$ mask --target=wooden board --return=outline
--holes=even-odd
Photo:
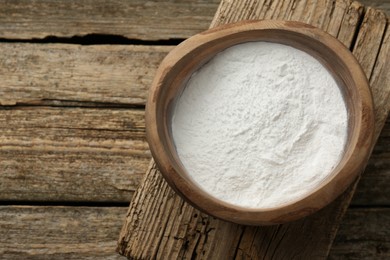
[[[388,208],[379,209],[375,208],[369,209],[350,209],[346,214],[341,225],[329,255],[329,260],[342,259],[359,260],[386,259],[390,259],[390,245],[388,240],[390,236],[388,233],[390,229],[390,212]]]
[[[69,105],[88,106],[95,105],[94,103],[106,103],[120,105],[145,105],[146,95],[158,65],[172,47],[165,46],[105,45],[84,46],[72,44],[40,44],[18,43],[0,43],[0,51],[2,55],[0,59],[0,73],[1,77],[0,88],[0,105],[30,104],[37,105]]]
[[[108,0],[68,1],[62,0],[53,2],[48,0],[31,1],[25,0],[16,0],[12,1],[2,1],[0,15],[0,38],[20,39],[44,38],[49,36],[62,37],[72,37],[76,35],[103,34],[122,36],[132,39],[151,40],[156,40],[177,38],[184,39],[207,28],[219,4],[220,0],[186,0],[160,1],[156,0],[150,1],[134,0],[130,1],[122,0]],[[364,4],[384,9],[390,14],[390,0],[362,0]],[[274,5],[273,9],[280,8]],[[268,6],[270,1],[267,0]]]
[[[78,259],[127,259],[115,253],[115,238],[119,230],[121,218],[125,213],[125,208],[117,207],[108,207],[104,208],[96,207],[63,207],[43,206],[39,207],[29,206],[0,206],[0,259]]]
[[[207,28],[218,6],[219,0],[186,0],[162,1],[154,0],[150,1],[136,0],[129,1],[123,0],[87,0],[81,1],[73,0],[69,1],[65,0],[56,1],[44,0],[31,1],[27,0],[1,1],[0,22],[0,38],[20,39],[44,38],[49,36],[64,37],[80,36],[91,34],[101,34],[116,35],[132,39],[145,40],[152,40],[181,39],[186,38]]]
[[[201,213],[182,201],[167,185],[153,164],[143,183],[134,197],[119,239],[118,251],[129,257],[140,258],[159,257],[173,259],[185,256],[203,259],[216,259],[245,258],[249,256],[255,259],[284,259],[293,256],[299,259],[322,259],[327,256],[338,226],[355,190],[355,185],[351,186],[339,199],[314,215],[289,224],[267,227],[247,227],[220,221]],[[305,21],[327,30],[348,46],[354,43],[355,32],[359,25],[363,9],[359,4],[340,1],[337,6],[331,1],[249,1],[222,1],[211,26],[244,19],[279,18]],[[387,21],[383,13],[368,9],[362,22],[355,46],[353,49],[370,79],[373,88],[376,110],[377,138],[383,126],[389,110],[389,72],[384,68],[390,54],[388,36],[383,37]]]
[[[116,241],[118,233],[127,209],[123,207],[92,207],[32,206],[0,206],[0,255],[2,260],[11,259],[102,259],[127,259],[115,252]],[[387,233],[390,228],[390,209],[358,209],[349,210],[344,220],[331,252],[329,259],[370,259],[385,259],[390,257],[390,238]]]
[[[150,159],[150,154],[145,138],[144,110],[126,109],[61,108],[39,107],[16,107],[16,108],[0,110],[0,191],[0,201],[18,200],[25,201],[112,201],[121,202],[128,201],[144,174]]]

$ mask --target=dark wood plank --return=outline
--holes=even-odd
[[[355,260],[390,259],[390,238],[389,234],[390,226],[390,208],[385,208],[381,209],[377,208],[371,208],[369,209],[349,209],[343,220],[342,225],[341,225],[329,255],[329,260],[344,259]]]
[[[10,0],[0,2],[0,38],[19,39],[44,38],[49,36],[64,37],[80,36],[91,34],[101,34],[118,35],[132,39],[149,40],[160,40],[180,38],[186,38],[207,28],[218,6],[219,0],[182,0],[162,1],[154,0],[150,1],[136,0],[87,0],[81,1],[73,0],[69,1],[63,0],[59,1],[41,0],[34,1],[22,0]]]
[[[360,181],[351,204],[355,206],[390,206],[390,119],[389,117],[380,136],[372,154],[366,169]]]

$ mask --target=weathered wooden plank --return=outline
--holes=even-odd
[[[257,227],[239,225],[227,222],[214,218],[195,209],[180,199],[170,187],[162,180],[161,175],[154,163],[146,173],[145,180],[135,194],[127,215],[125,224],[122,228],[118,244],[118,251],[122,254],[131,258],[144,259],[159,257],[161,259],[247,259],[287,259],[292,255],[297,255],[297,259],[323,259],[327,253],[328,248],[323,249],[323,244],[328,242],[330,235],[325,232],[326,227],[333,224],[334,218],[322,216],[330,209],[338,209],[340,203],[331,205],[307,218],[284,225]],[[310,232],[321,226],[321,232]],[[269,243],[273,239],[276,243]],[[343,197],[337,200],[339,201],[345,198]]]
[[[362,193],[365,188],[377,196],[373,203],[379,205],[388,205],[388,198],[390,197],[390,193],[384,188],[389,186],[388,176],[390,175],[390,169],[389,165],[390,159],[389,146],[390,148],[389,135],[390,137],[389,126],[390,119],[388,119],[381,136],[375,148],[374,153],[368,165],[367,172],[370,174],[364,175],[356,194],[355,203],[369,205],[371,200]],[[373,67],[373,72],[371,73],[370,82],[374,98],[376,121],[382,121],[386,120],[387,113],[390,109],[390,92],[383,93],[384,88],[390,89],[390,75],[389,71],[390,57],[390,34],[389,23],[387,23],[387,29],[385,34],[381,39],[381,49]],[[366,36],[374,38],[377,31],[369,28]],[[358,48],[354,54],[361,58]],[[373,15],[384,19],[381,15],[374,12]],[[376,132],[378,136],[381,129],[377,126]],[[371,67],[371,64],[366,65]],[[367,21],[371,22],[368,18]],[[359,37],[357,41],[359,43]]]
[[[144,174],[150,159],[150,153],[145,139],[144,110],[114,109],[60,108],[28,107],[17,109],[0,110],[0,200],[53,201],[128,201]]]
[[[370,75],[370,80],[371,88],[373,95],[375,106],[375,110],[376,120],[386,120],[386,113],[390,108],[390,93],[382,93],[383,88],[389,89],[390,82],[390,76],[389,69],[388,65],[390,64],[390,31],[389,26],[390,22],[388,18],[383,16],[380,12],[372,12],[373,15],[377,17],[380,22],[383,23],[387,21],[386,31],[382,37],[378,36],[380,32],[379,28],[382,29],[382,27],[377,25],[367,28],[366,37],[370,37],[374,39],[376,37],[381,39],[381,46],[380,51],[377,57],[373,66],[373,69]],[[354,50],[354,55],[358,55],[357,56],[359,60],[363,56],[365,59],[365,55],[362,55],[357,49],[356,54]],[[380,128],[376,128],[376,134],[378,135],[380,131]],[[357,43],[364,41],[365,40],[360,41],[358,36]],[[370,19],[367,19],[367,23],[371,22]],[[371,47],[375,50],[375,45]],[[378,45],[380,41],[376,41]],[[365,19],[363,22],[363,27],[364,25]],[[370,12],[371,8],[368,12]]]
[[[0,206],[0,253],[1,259],[110,259],[127,259],[115,253],[116,239],[125,214],[127,209],[123,207],[84,207],[40,206]],[[386,208],[378,209],[351,209],[347,213],[330,255],[330,259],[365,259],[384,259],[389,257],[390,239],[387,232],[390,228],[390,209]],[[173,251],[169,259],[173,259],[177,252]],[[359,250],[351,252],[354,247]],[[182,247],[176,250],[183,251]],[[194,235],[197,235],[194,228]]]
[[[0,43],[0,73],[1,77],[0,88],[0,105],[13,105],[17,103],[42,105],[55,103],[62,100],[74,102],[99,102],[120,104],[141,105],[145,104],[147,92],[155,71],[163,58],[172,47],[168,46],[101,45],[87,46],[64,44],[32,44]]]
[[[154,165],[152,165],[143,183],[138,190],[130,206],[126,221],[119,238],[118,251],[126,256],[138,258],[158,257],[173,259],[184,256],[190,258],[195,257],[199,259],[230,259],[234,257],[238,259],[289,259],[293,257],[299,259],[323,259],[327,256],[338,226],[355,190],[357,182],[353,185],[337,200],[312,216],[288,224],[266,227],[247,227],[225,222],[203,214],[189,206],[179,198],[167,185]],[[347,46],[351,44],[360,21],[361,5],[345,1],[345,9],[343,16],[334,16],[336,8],[326,0],[322,1],[295,1],[291,4],[286,3],[291,9],[286,11],[286,18],[314,23],[321,28],[332,28],[332,32],[342,39]],[[362,24],[362,29],[358,36],[356,52],[358,57],[362,61],[363,67],[368,75],[376,75],[371,72],[378,63],[385,62],[376,60],[379,48],[382,55],[389,55],[387,47],[380,49],[381,40],[384,33],[386,22],[384,18],[373,23],[374,17],[384,17],[380,12],[368,10]],[[260,19],[264,17],[282,17],[277,12],[275,2],[247,0],[248,1],[222,1],[211,26],[236,21],[242,19]],[[376,81],[373,89],[379,89],[374,93],[376,102],[388,102],[389,90],[387,77],[380,76],[381,80]],[[376,113],[384,113],[376,117],[377,135],[383,126],[386,117],[390,108],[386,107],[382,110],[376,108]],[[330,24],[335,18],[338,22]],[[322,10],[331,7],[331,11]],[[377,108],[383,103],[377,103]],[[267,14],[272,11],[272,15]],[[316,14],[321,11],[321,15]]]
[[[382,40],[387,37],[385,37],[385,29],[387,24],[387,20],[386,16],[383,12],[370,8],[368,8],[362,22],[356,42],[353,51],[354,56],[355,56],[365,71],[367,78],[370,78],[370,83],[374,80],[371,78],[377,59],[383,66],[388,59],[388,47],[385,41]],[[380,57],[384,59],[378,59],[378,55],[372,55],[372,53],[379,53],[379,48],[386,48],[384,55]],[[379,108],[384,103],[377,104],[378,102],[377,98],[382,98],[383,95],[374,95],[374,105]],[[378,74],[383,75],[383,77],[388,77],[387,73],[383,73],[383,69],[381,67],[381,71],[375,72]],[[383,86],[379,86],[376,88],[380,88]],[[381,46],[383,42],[383,47]],[[368,48],[370,52],[367,51]]]
[[[359,23],[364,8],[361,4],[357,2],[353,2],[350,6],[346,11],[343,18],[344,22],[340,27],[337,36],[338,39],[347,46],[350,47],[350,43],[354,40],[355,34],[349,32],[356,30],[355,29],[355,25]]]
[[[127,259],[118,255],[115,251],[116,237],[120,227],[121,217],[126,212],[126,208],[116,207],[59,207],[27,206],[0,206],[0,259],[78,259]]]
[[[150,1],[136,0],[129,1],[123,0],[111,0],[61,1],[39,0],[35,1],[21,0],[0,1],[0,38],[20,39],[43,38],[50,36],[65,37],[80,36],[90,34],[106,34],[123,36],[131,39],[154,40],[181,38],[186,38],[207,28],[217,8],[219,0],[184,0],[162,1],[154,0]]]

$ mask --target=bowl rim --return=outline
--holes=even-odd
[[[295,220],[315,212],[324,207],[344,192],[363,170],[367,161],[372,148],[374,132],[374,117],[372,96],[365,73],[354,56],[344,45],[331,35],[315,27],[301,22],[266,20],[259,21],[246,21],[225,25],[211,29],[196,35],[184,41],[175,48],[165,57],[157,71],[148,96],[145,118],[146,124],[146,135],[153,158],[166,181],[179,195],[192,205],[202,211],[219,218],[240,224],[259,225],[277,224]],[[315,44],[322,44],[326,50],[333,53],[349,74],[354,93],[353,106],[353,114],[348,115],[354,120],[353,140],[349,140],[351,151],[339,165],[332,176],[327,179],[305,197],[291,203],[285,204],[272,208],[247,208],[234,205],[215,198],[203,190],[186,175],[184,167],[177,162],[177,155],[171,153],[174,148],[173,140],[169,141],[167,114],[168,104],[172,105],[173,100],[163,100],[169,91],[174,91],[168,82],[183,85],[186,81],[182,75],[190,76],[195,69],[219,52],[212,51],[207,58],[195,59],[205,53],[205,47],[215,46],[222,40],[231,45],[225,48],[248,41],[243,35],[253,35],[264,33],[276,33],[279,37],[283,34],[290,36],[295,35]],[[192,62],[192,70],[188,70],[185,64]],[[161,109],[161,101],[164,105],[166,109]],[[180,73],[174,73],[175,68]],[[161,120],[166,123],[162,126]],[[282,38],[281,42],[287,40]]]

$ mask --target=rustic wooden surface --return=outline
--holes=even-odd
[[[125,260],[126,258],[114,252],[117,235],[123,222],[123,217],[127,211],[126,207],[99,207],[45,206],[0,206],[0,253],[1,259],[95,259],[118,259]],[[384,259],[389,256],[388,251],[390,244],[388,237],[388,231],[390,227],[390,209],[386,208],[378,209],[369,209],[355,208],[348,211],[341,226],[329,259],[371,259]]]
[[[390,229],[390,212],[388,208],[376,208],[372,209],[349,209],[344,218],[330,252],[329,259],[364,259],[368,260],[375,259],[389,259],[390,255],[388,233]]]
[[[161,60],[177,41],[158,42],[159,39],[178,38],[183,39],[208,27],[220,1],[215,0],[167,1],[99,1],[70,2],[66,1],[18,1],[0,1],[0,80],[0,205],[0,251],[0,259],[125,259],[115,252],[116,241],[126,213],[128,202],[148,166],[150,156],[144,139],[143,110],[146,93],[155,70]],[[353,201],[353,207],[349,209],[331,251],[330,259],[389,259],[390,246],[389,242],[390,168],[390,123],[388,119]],[[70,37],[97,33],[114,34],[128,38],[110,36],[72,39],[50,37],[40,41],[47,36]],[[388,0],[364,0],[372,5],[384,7],[386,12],[390,11]],[[342,15],[343,3],[337,2],[334,9],[334,16]],[[339,31],[349,31],[354,23],[353,19]],[[337,32],[336,23],[327,27]],[[143,21],[155,15],[153,22]]]
[[[1,259],[116,259],[125,259],[112,253],[115,246],[115,240],[113,239],[119,231],[121,220],[126,211],[124,207],[89,207],[33,206],[0,206],[0,212],[1,216],[0,221],[0,253]]]
[[[6,138],[14,144],[12,151],[4,146],[0,146],[0,165],[6,170],[0,176],[1,200],[58,200],[105,201],[128,202],[140,179],[146,170],[150,159],[144,135],[143,109],[124,109],[119,106],[135,106],[139,101],[143,106],[146,96],[146,91],[151,82],[154,73],[159,63],[172,46],[107,46],[81,46],[66,44],[56,44],[2,43],[0,47],[3,51],[1,59],[0,74],[2,79],[0,101],[5,104],[24,104],[24,108],[7,106],[12,109],[4,110],[4,116],[0,117],[0,127],[3,132],[2,138]],[[375,153],[353,201],[359,204],[390,205],[390,178],[387,160],[388,154],[382,152],[390,145],[385,137],[390,137],[390,126],[388,123],[376,148],[382,147],[381,153]],[[145,157],[140,158],[129,150],[113,157],[107,157],[102,161],[102,156],[97,153],[85,153],[78,150],[78,155],[83,154],[84,165],[90,166],[82,169],[76,163],[72,169],[72,156],[50,156],[51,163],[40,163],[49,151],[39,148],[46,144],[56,150],[59,142],[63,144],[60,131],[80,137],[67,145],[76,147],[81,142],[92,151],[97,150],[87,142],[94,137],[98,144],[103,142],[118,149],[128,149],[114,140],[119,139],[129,144],[135,136],[139,145],[145,148]],[[33,134],[38,145],[30,146],[28,163],[23,157],[14,157]],[[106,107],[111,105],[108,111],[97,109],[85,110],[81,108],[73,110],[69,106],[95,107],[100,106]],[[96,183],[102,183],[94,187],[92,193],[87,191],[92,186],[79,184],[89,182],[89,176],[94,176]],[[85,111],[90,111],[84,115],[86,121],[92,125],[76,126],[78,118]],[[117,123],[106,127],[105,132],[100,126],[107,118]],[[108,49],[112,62],[105,62]],[[47,106],[43,109],[34,109],[31,105]],[[105,176],[95,174],[98,168],[102,172],[106,172]],[[115,69],[117,77],[111,78],[110,73]],[[52,185],[57,178],[63,185]],[[20,185],[21,180],[14,175],[23,177],[24,186]],[[73,178],[73,173],[86,178]],[[16,134],[14,128],[24,129]],[[115,164],[116,168],[113,173],[109,174]],[[112,63],[118,59],[118,67]],[[57,105],[57,110],[48,107]],[[63,177],[64,167],[68,169]],[[99,71],[98,75],[94,76],[94,71]],[[131,127],[134,123],[141,127]],[[99,77],[99,81],[95,81],[94,77]],[[50,143],[56,141],[57,145]],[[33,82],[33,87],[28,86]]]
[[[135,189],[140,181],[150,160],[150,153],[145,139],[144,110],[109,108],[102,109],[94,108],[27,106],[18,106],[1,111],[0,122],[0,165],[2,170],[0,180],[0,200],[39,201],[128,201],[131,197],[131,191]]]
[[[288,259],[292,256],[297,259],[323,259],[327,257],[338,227],[355,191],[357,182],[335,201],[315,214],[300,220],[282,225],[263,227],[252,227],[233,224],[216,219],[198,211],[179,198],[169,187],[153,163],[132,201],[127,217],[119,238],[118,251],[131,258],[140,259],[148,258],[169,259],[193,258],[200,259],[260,259]],[[365,10],[358,2],[340,1],[339,6],[344,16],[334,16],[335,6],[329,1],[278,1],[266,2],[250,0],[246,1],[222,1],[211,27],[226,23],[247,19],[282,19],[297,20],[309,23],[328,31],[338,37],[344,44],[352,49],[354,54],[360,62],[371,84],[374,97],[376,117],[376,137],[377,139],[390,109],[390,74],[385,66],[389,61],[390,48],[388,38],[390,33],[386,33],[387,20],[385,14],[370,8]]]
[[[43,38],[49,36],[68,37],[91,34],[103,34],[116,35],[132,39],[151,40],[186,38],[208,27],[220,0],[181,0],[165,1],[151,0],[147,1],[139,0],[126,1],[122,0],[86,0],[82,1],[72,0],[68,1],[64,0],[57,1],[43,0],[31,1],[27,0],[1,1],[0,26],[0,38],[21,39]]]
[[[78,105],[87,106],[90,102],[101,103],[111,103],[117,106],[124,105],[145,105],[147,92],[157,67],[165,55],[171,50],[173,46],[164,46],[154,45],[150,46],[134,45],[97,45],[85,46],[73,44],[42,44],[20,43],[0,43],[1,59],[0,73],[2,77],[2,86],[0,100],[1,105],[25,104],[30,105],[52,105],[62,101],[66,105],[72,102],[83,103]]]

